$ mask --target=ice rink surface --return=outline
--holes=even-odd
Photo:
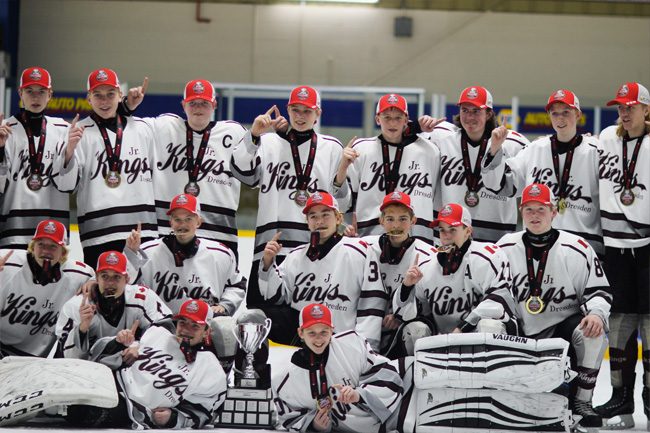
[[[51,422],[27,427],[10,427],[0,428],[1,432],[51,432],[74,431],[97,432],[128,432],[132,430],[116,429],[73,429],[57,423],[55,418]],[[643,412],[643,404],[641,399],[643,368],[639,361],[636,370],[635,405],[635,428],[624,431],[632,431],[637,432],[648,431],[646,427],[647,420]],[[604,361],[596,383],[594,398],[594,407],[607,401],[611,394],[609,361]],[[240,267],[242,274],[248,277],[252,260],[253,242],[253,237],[240,237],[239,245]],[[272,347],[270,353],[270,360],[272,367],[288,365],[293,350],[285,347]],[[71,232],[71,250],[70,257],[80,261],[83,257],[78,238],[78,233]],[[239,429],[227,429],[219,428],[215,431],[231,433],[241,433],[249,430]],[[177,431],[196,432],[192,429],[182,430],[164,430],[155,431],[166,432]],[[255,430],[259,432],[267,432],[273,430]]]

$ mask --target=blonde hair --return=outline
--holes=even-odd
[[[63,249],[63,253],[61,259],[59,260],[59,264],[62,265],[67,261],[69,254],[69,249],[66,245],[60,247],[64,248]],[[34,256],[34,246],[36,241],[32,239],[28,245],[27,251]]]
[[[385,211],[387,208],[395,206],[396,207],[400,207],[405,209],[409,214],[411,218],[414,217],[414,211],[410,208],[403,204],[399,203],[392,203],[387,206],[381,211],[381,217],[385,217]]]
[[[620,117],[616,120],[617,124],[616,135],[619,137],[624,137],[626,133],[626,132],[621,122]],[[650,126],[646,122],[645,127],[645,134],[650,134]],[[645,116],[644,120],[647,121],[645,122],[650,121],[650,109],[649,109]],[[648,105],[644,104],[640,104],[644,107],[648,107]]]

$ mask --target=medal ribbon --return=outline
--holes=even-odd
[[[391,165],[389,151],[390,148],[388,143],[381,139],[382,151],[382,166],[385,183],[386,194],[392,193],[396,188],[399,176],[399,169],[401,162],[404,146],[399,144],[396,148],[395,158],[391,170]]]
[[[526,245],[526,255],[528,279],[530,290],[530,297],[540,297],[542,292],[541,288],[549,251],[552,245],[548,244],[544,249],[538,265],[537,271],[535,274],[533,255],[533,249],[531,245]]]
[[[488,140],[488,137],[482,138],[474,168],[472,171],[468,147],[467,136],[464,132],[461,135],[461,146],[466,183],[467,187],[470,192],[477,192],[479,189],[479,184],[481,165],[482,160],[486,152]]]
[[[391,256],[391,246],[388,234],[384,234],[380,236],[379,242],[381,247],[380,263],[399,264],[404,255],[408,249],[415,242],[415,238],[409,236],[402,244],[399,249],[395,256]]]
[[[627,144],[629,140],[628,138],[624,138],[623,141],[622,158],[624,181],[624,187],[627,191],[631,189],[632,177],[633,179],[636,164],[642,141],[644,136],[637,138],[634,150],[632,156],[632,160],[628,163],[628,159]]]
[[[46,135],[46,127],[47,123],[46,118],[43,114],[42,119],[41,134],[39,140],[38,149],[36,149],[35,144],[34,136],[29,124],[26,113],[24,111],[19,119],[25,130],[28,140],[29,161],[30,167],[30,174],[41,174],[41,165],[44,151]]]
[[[196,182],[198,178],[200,168],[202,164],[211,132],[211,130],[216,123],[211,121],[203,132],[196,159],[194,159],[193,132],[187,121],[185,122],[186,128],[186,148],[187,170],[190,183],[191,182]]]
[[[102,124],[102,120],[94,114],[91,116],[96,123],[103,139],[110,171],[120,172],[121,161],[120,159],[123,131],[122,120],[119,114],[116,117],[116,139],[114,149],[112,146],[106,129]]]
[[[560,176],[558,145],[557,135],[553,135],[551,138],[551,147],[554,170],[554,172],[558,182],[557,196],[558,200],[566,199],[568,193],[567,188],[575,148],[581,141],[581,136],[577,135],[570,141],[566,155],[564,166]]]
[[[296,189],[300,191],[306,191],[309,183],[316,152],[317,138],[317,133],[312,132],[309,152],[307,161],[304,168],[301,163],[297,140],[294,131],[291,131],[288,136],[291,147],[292,156],[297,180],[297,184]]]
[[[322,356],[319,362],[318,375],[317,374],[315,366],[315,355],[310,350],[310,367],[309,371],[310,379],[310,385],[312,397],[318,401],[320,398],[325,397],[329,395],[328,388],[327,379],[325,369],[325,364]]]

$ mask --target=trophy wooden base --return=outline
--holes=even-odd
[[[275,424],[275,414],[272,391],[271,389],[262,389],[242,388],[237,387],[228,389],[225,401],[221,412],[215,420],[214,425],[218,427],[256,429],[273,429]]]

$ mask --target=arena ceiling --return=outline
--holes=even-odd
[[[414,10],[475,11],[509,13],[528,13],[606,16],[650,17],[650,0],[603,0],[599,1],[579,0],[379,0],[374,4],[369,4],[368,7]],[[190,3],[196,3],[199,8],[201,4],[210,3],[261,4],[265,5],[294,3],[301,4],[318,2],[332,4],[332,0],[246,0],[242,1],[226,0],[180,0]],[[172,1],[177,3],[178,0],[154,0],[158,2]],[[343,2],[354,2],[354,0],[339,0]]]

